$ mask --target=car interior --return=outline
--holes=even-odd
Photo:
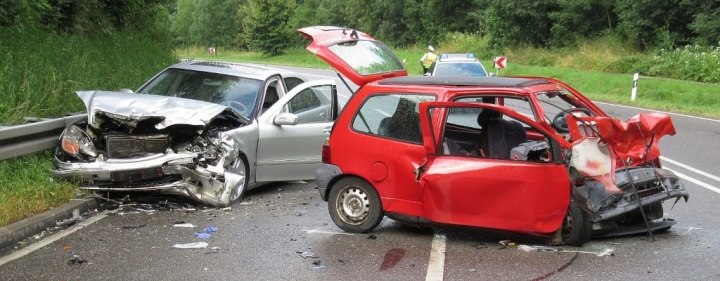
[[[542,161],[549,161],[550,147],[546,137],[535,133],[528,134],[529,127],[516,120],[503,115],[499,112],[486,109],[477,114],[477,126],[465,126],[448,121],[444,129],[442,155],[463,156],[511,160]],[[474,115],[465,111],[464,115]]]

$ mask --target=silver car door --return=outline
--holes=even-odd
[[[295,87],[258,118],[259,126],[259,137],[256,167],[256,177],[258,182],[314,179],[315,171],[321,162],[321,153],[323,141],[327,137],[337,115],[337,92],[334,80],[318,80],[301,84]]]

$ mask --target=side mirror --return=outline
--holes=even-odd
[[[428,72],[426,72],[426,74],[425,72],[423,76],[430,76],[432,75]]]
[[[281,113],[274,117],[273,122],[276,125],[281,125],[279,126],[286,125],[294,125],[298,124],[298,116],[294,114],[290,113]]]
[[[121,91],[119,92],[128,93],[136,93],[132,90],[127,88],[123,88],[119,90]]]
[[[496,76],[494,72],[487,73],[489,74],[489,77],[493,77]]]

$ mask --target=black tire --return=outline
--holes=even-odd
[[[591,220],[589,214],[581,208],[575,200],[571,200],[565,220],[563,221],[562,230],[562,238],[564,243],[571,246],[581,246],[590,239],[592,232]]]
[[[380,223],[383,217],[382,205],[377,191],[368,183],[362,179],[350,177],[351,178],[344,178],[332,185],[329,196],[328,205],[330,215],[335,224],[344,231],[354,233],[364,233],[372,230]]]

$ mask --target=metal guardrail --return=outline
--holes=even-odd
[[[58,144],[60,134],[66,126],[87,117],[87,113],[52,119],[47,119],[32,123],[7,127],[0,127],[0,160],[12,158],[56,147]]]

